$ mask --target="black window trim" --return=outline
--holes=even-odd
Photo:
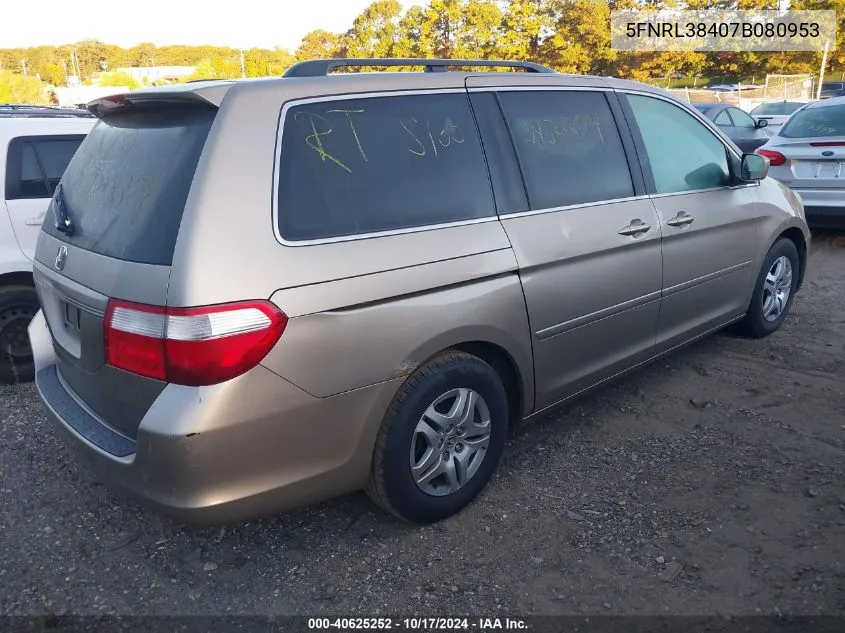
[[[600,86],[558,86],[552,85],[530,86],[521,85],[517,86],[488,86],[469,88],[470,93],[492,92],[496,94],[499,109],[516,157],[526,194],[529,200],[524,174],[524,170],[514,143],[512,130],[505,116],[498,95],[503,92],[599,92],[604,93],[623,146],[634,190],[634,196],[567,205],[502,214],[500,219],[507,219],[586,208],[639,200],[648,198],[645,176],[638,159],[636,147],[621,104],[614,89]]]
[[[725,106],[721,111],[716,117],[712,119],[715,125],[724,125],[717,122],[716,120],[723,114],[726,116],[730,127],[735,127],[735,123],[732,116],[730,112],[730,108]]]
[[[523,171],[512,138],[511,131],[503,111],[497,90],[489,90],[467,91],[475,120],[477,130],[482,146],[494,195],[494,202],[496,206],[496,213],[499,218],[507,217],[515,213],[523,213],[528,210],[502,213],[499,207],[499,201],[496,194],[502,186],[492,168],[490,154],[487,145],[490,140],[484,138],[479,121],[479,102],[473,100],[473,94],[488,94],[493,96],[493,103],[490,109],[494,112],[492,116],[495,120],[494,125],[499,128],[499,132],[508,140],[508,147],[503,149],[511,156],[513,163],[508,170],[507,177],[511,179],[521,190],[525,205],[529,207],[529,198]]]
[[[13,200],[38,200],[49,199],[54,193],[50,185],[35,143],[39,142],[62,141],[78,141],[82,142],[87,134],[54,134],[52,135],[36,135],[18,136],[11,138],[7,146],[5,182],[4,189],[4,199],[8,201]],[[48,196],[36,198],[21,196],[20,189],[22,170],[23,147],[27,143],[32,143],[33,152],[43,181],[48,192]]]
[[[273,234],[278,243],[287,247],[304,247],[334,243],[355,241],[436,230],[499,221],[499,216],[495,213],[488,217],[381,231],[331,237],[302,240],[287,240],[281,234],[279,226],[279,196],[280,166],[284,126],[287,113],[292,107],[308,104],[355,99],[438,94],[461,94],[467,97],[468,109],[477,131],[477,122],[465,87],[446,88],[368,91],[362,92],[349,92],[292,99],[283,103],[281,110],[277,129],[273,171],[273,187],[271,195],[271,214]],[[483,150],[483,140],[481,140],[482,148],[482,157],[485,161],[484,166],[489,178],[489,170]]]
[[[726,149],[729,166],[733,173],[738,169],[741,159],[741,154],[723,139],[722,133],[716,125],[695,108],[678,101],[653,92],[627,89],[616,90],[625,117],[632,134],[649,195],[651,199],[695,194],[760,186],[760,181],[748,182],[741,182],[725,186],[677,192],[657,193],[653,174],[642,137],[632,110],[625,96],[632,95],[649,97],[663,101],[688,113],[703,124],[711,133]]]

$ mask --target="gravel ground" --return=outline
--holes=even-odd
[[[49,426],[31,384],[0,391],[0,614],[427,614],[685,614],[845,614],[845,234],[816,236],[806,282],[782,331],[763,341],[748,341],[726,333],[711,337],[514,432],[498,475],[476,503],[449,521],[423,528],[400,524],[375,510],[362,493],[289,514],[225,528],[182,526],[118,497],[78,465]]]

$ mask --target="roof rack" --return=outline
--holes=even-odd
[[[58,118],[90,118],[92,115],[86,110],[77,108],[44,106],[40,105],[20,104],[0,104],[0,118],[20,117],[25,118],[43,118],[47,117]]]
[[[343,58],[341,59],[319,59],[300,62],[292,66],[284,73],[283,77],[319,77],[326,76],[334,69],[346,67],[361,67],[384,66],[396,67],[403,66],[422,66],[426,72],[445,72],[451,67],[489,67],[518,68],[527,72],[548,74],[556,72],[545,66],[531,62],[504,60],[433,59],[407,58]]]

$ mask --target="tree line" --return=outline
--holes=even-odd
[[[536,61],[562,72],[610,75],[644,81],[673,76],[697,76],[741,79],[773,73],[818,72],[822,53],[808,52],[751,53],[717,52],[642,52],[614,51],[610,46],[610,14],[612,10],[673,8],[778,9],[778,0],[432,0],[404,11],[398,0],[375,0],[357,17],[345,33],[317,30],[306,34],[296,50],[255,48],[242,51],[226,47],[140,44],[127,49],[97,41],[19,49],[0,49],[0,73],[7,78],[20,75],[52,85],[63,85],[69,75],[79,75],[82,81],[90,80],[95,74],[123,67],[184,65],[197,67],[193,79],[251,77],[280,75],[295,61],[328,57],[411,57],[492,58]],[[791,9],[833,9],[838,11],[837,47],[828,57],[828,70],[845,69],[845,0],[791,0]]]

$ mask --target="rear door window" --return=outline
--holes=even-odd
[[[729,110],[734,126],[742,128],[754,128],[756,125],[754,119],[748,114],[737,108],[730,108]]]
[[[531,209],[537,210],[624,198],[634,195],[633,183],[620,135],[605,95],[600,92],[548,91],[500,92],[499,97],[512,134],[524,175]]]
[[[82,142],[84,135],[63,135],[64,136],[17,137],[10,142],[7,157],[6,191],[5,196],[7,200],[48,198],[52,196],[58,183],[72,158]]]
[[[217,109],[194,107],[170,107],[159,109],[114,114],[101,119],[85,139],[68,167],[62,180],[64,206],[76,229],[70,238],[56,229],[51,217],[44,224],[44,230],[59,239],[112,258],[150,264],[171,265],[176,241],[186,201],[201,154]]]
[[[727,110],[722,110],[717,116],[714,121],[717,125],[730,126],[732,125],[732,121],[730,116]]]
[[[294,105],[284,110],[282,139],[278,167],[277,218],[279,236],[286,241],[320,240],[474,220],[495,216],[491,186],[476,126],[465,93],[403,95],[322,101]]]

